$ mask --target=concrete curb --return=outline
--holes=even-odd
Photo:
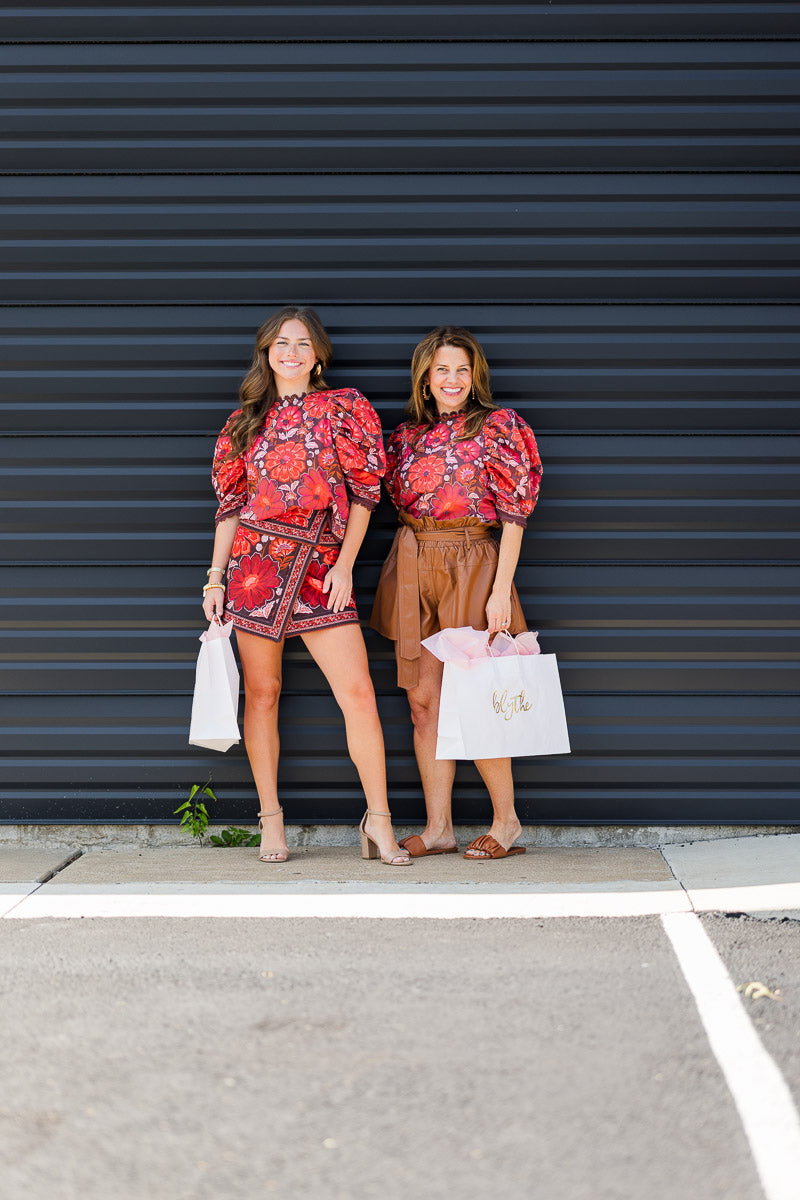
[[[343,846],[299,847],[287,863],[273,864],[266,871],[253,849],[220,849],[183,844],[179,847],[93,847],[67,855],[52,849],[0,846],[0,918],[129,916],[474,918],[581,916],[617,917],[676,912],[739,912],[791,920],[800,919],[800,833],[666,845],[658,848],[622,847],[533,847],[533,852],[493,864],[469,864],[454,855],[417,860],[409,869],[390,871]]]
[[[692,843],[744,837],[761,837],[800,833],[800,825],[794,826],[701,825],[639,826],[602,825],[590,826],[529,825],[524,828],[520,844],[544,848],[653,848],[680,843]],[[158,848],[189,846],[192,839],[175,824],[166,825],[106,823],[102,824],[0,824],[0,847],[34,848],[48,850],[87,848],[109,849]],[[287,822],[287,835],[290,848],[313,847],[356,846],[358,841],[357,825],[300,825]],[[486,825],[464,825],[457,828],[458,842],[464,844],[486,831]],[[419,831],[419,825],[398,825],[395,829],[399,838]],[[208,831],[219,832],[224,826],[216,823]],[[246,823],[243,827],[256,831],[256,826]]]

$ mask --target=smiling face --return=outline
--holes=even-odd
[[[466,405],[472,384],[472,369],[470,357],[466,350],[461,347],[447,345],[437,349],[427,375],[427,382],[440,415],[455,411]]]
[[[300,319],[292,318],[282,324],[276,337],[269,347],[268,360],[274,374],[276,387],[281,396],[300,393],[308,391],[311,373],[316,361],[315,349],[308,328]]]

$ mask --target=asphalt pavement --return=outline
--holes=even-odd
[[[5,1022],[0,1118],[3,1197],[70,1200],[232,1200],[264,1194],[307,1199],[561,1197],[567,1200],[736,1200],[767,1195],[741,1107],[664,923],[677,920],[705,930],[730,974],[727,986],[765,1061],[777,1067],[795,1112],[800,1100],[800,909],[798,840],[747,839],[704,863],[688,849],[671,862],[656,850],[546,851],[484,866],[485,876],[454,855],[392,870],[334,848],[295,855],[279,872],[258,863],[253,851],[185,850],[86,853],[58,871],[65,854],[0,856],[0,976]],[[778,1148],[784,1159],[782,1200],[800,1195],[800,1164],[790,1132]],[[555,916],[565,904],[589,913],[641,904],[643,896],[653,911],[629,915]],[[527,904],[526,917],[491,917],[492,903]],[[302,918],[276,905],[316,905],[320,915]],[[723,889],[731,904],[717,912],[703,910]],[[773,1098],[768,1090],[753,1098],[770,1115]],[[141,911],[144,903],[157,906],[151,916],[100,915]],[[337,916],[332,909],[345,901],[358,916]],[[229,904],[245,915],[216,916]],[[183,916],[162,915],[177,904]]]

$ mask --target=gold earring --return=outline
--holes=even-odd
[[[313,376],[318,377],[322,374],[322,369],[321,364],[317,361],[313,370]]]
[[[471,398],[474,403],[475,397],[475,390],[474,381],[472,386],[471,393]]]
[[[422,395],[423,401],[427,402],[430,398],[430,390],[429,392],[427,381],[423,383],[422,390]]]

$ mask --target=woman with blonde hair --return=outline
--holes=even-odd
[[[403,839],[400,844],[414,857],[457,852],[451,812],[455,762],[435,759],[442,666],[419,642],[442,628],[471,626],[494,634],[504,629],[515,635],[527,628],[513,580],[525,525],[536,503],[542,470],[534,436],[528,425],[512,410],[497,406],[492,397],[488,364],[479,342],[467,329],[444,326],[429,333],[417,346],[412,358],[412,391],[405,420],[388,440],[385,484],[402,522],[380,577],[370,624],[395,643],[399,685],[407,690],[414,730],[414,746],[426,803],[427,823],[421,834]],[[487,860],[525,852],[514,844],[523,829],[516,814],[510,759],[488,759],[475,762],[491,796],[494,816],[490,830],[467,846],[465,858]],[[490,530],[502,526],[499,547]]]
[[[277,787],[279,702],[284,639],[299,635],[325,676],[344,715],[349,753],[358,771],[368,806],[361,824],[362,853],[390,865],[408,865],[411,855],[396,844],[387,802],[383,737],[352,589],[352,567],[379,497],[385,458],[379,417],[361,393],[351,388],[330,390],[323,377],[333,353],[328,336],[314,309],[288,306],[272,314],[257,331],[253,363],[240,388],[241,407],[231,414],[216,443],[212,476],[219,502],[216,536],[202,606],[209,621],[224,616],[235,625],[245,687],[244,738],[260,801],[261,861],[285,862],[289,857]]]

